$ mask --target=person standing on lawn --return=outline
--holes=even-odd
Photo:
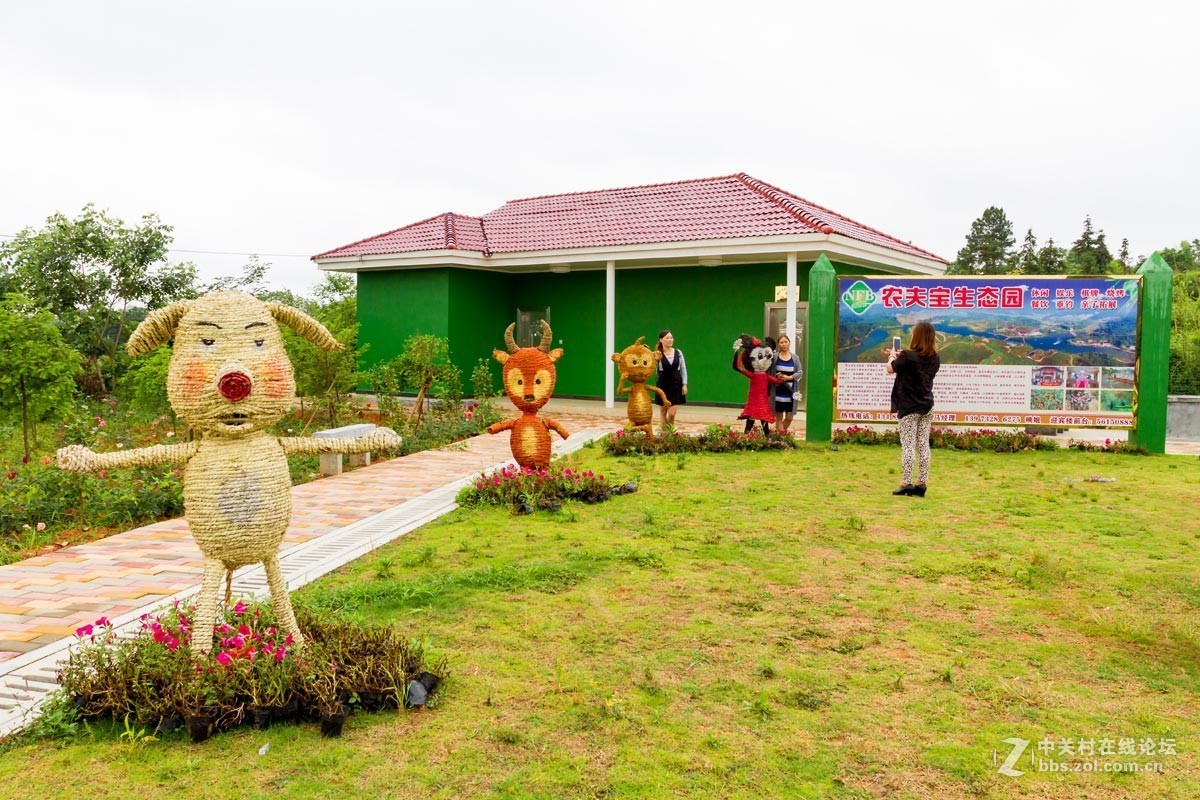
[[[892,495],[925,496],[931,458],[929,441],[934,401],[933,383],[940,366],[940,359],[936,350],[935,331],[931,322],[917,322],[912,331],[908,349],[890,351],[886,367],[887,373],[896,375],[891,394],[891,411],[898,416],[902,453],[901,462],[903,483]],[[914,461],[918,464],[917,483],[912,482]]]
[[[804,377],[798,358],[790,351],[790,339],[786,334],[782,334],[777,341],[777,352],[770,373],[788,382],[771,387],[773,406],[778,432],[787,434],[793,420],[796,407],[797,382]]]
[[[654,403],[661,407],[661,424],[665,426],[674,424],[678,407],[686,402],[687,388],[687,372],[686,363],[682,351],[674,347],[674,338],[671,330],[662,330],[658,337],[657,348],[662,355],[657,364],[656,385],[665,395],[670,405],[664,406],[661,397],[655,394]]]

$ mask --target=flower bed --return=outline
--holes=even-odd
[[[536,509],[557,510],[561,503],[568,500],[578,500],[588,503],[602,502],[614,495],[636,491],[635,482],[617,486],[591,470],[575,470],[551,463],[549,467],[537,469],[512,465],[480,477],[472,486],[465,487],[458,495],[457,501],[463,506],[495,505],[508,506],[518,513],[530,513]]]
[[[1103,443],[1072,439],[1068,443],[1068,447],[1072,449],[1089,452],[1107,452],[1129,454],[1147,455],[1148,451],[1143,447],[1124,440],[1113,440],[1106,438]]]
[[[1056,440],[1019,431],[1003,432],[986,429],[957,430],[950,428],[932,428],[930,434],[930,446],[937,448],[976,451],[989,450],[997,452],[1016,452],[1026,450],[1056,450],[1059,446]],[[876,444],[900,445],[899,429],[893,427],[880,431],[862,426],[853,425],[843,429],[835,429],[832,436],[833,443]]]
[[[680,453],[759,451],[795,449],[797,445],[795,438],[789,434],[772,433],[765,437],[757,428],[748,433],[739,432],[722,425],[711,425],[701,434],[693,436],[671,431],[655,436],[640,432],[619,431],[604,439],[603,446],[605,451],[613,455],[658,455]]]
[[[300,626],[308,640],[302,650],[277,629],[268,606],[238,602],[215,628],[217,640],[211,654],[201,655],[190,650],[192,607],[179,605],[157,616],[144,615],[140,630],[132,636],[118,636],[109,621],[103,618],[76,631],[79,640],[59,672],[59,705],[65,704],[82,719],[114,719],[152,728],[157,733],[169,733],[185,722],[193,741],[202,741],[213,732],[247,724],[262,728],[274,722],[321,720],[326,735],[337,735],[350,707],[371,711],[424,704],[441,680],[426,668],[423,648],[405,639],[388,626],[344,622],[297,609]],[[430,668],[443,675],[444,663]]]

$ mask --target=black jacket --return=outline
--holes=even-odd
[[[924,414],[932,411],[934,403],[932,387],[934,379],[940,367],[940,357],[935,353],[930,356],[921,356],[915,351],[904,349],[892,363],[892,368],[895,374],[891,397],[891,411],[901,418],[911,414]]]

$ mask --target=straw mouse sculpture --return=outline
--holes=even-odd
[[[126,346],[131,355],[140,355],[174,339],[167,381],[168,397],[174,411],[200,435],[197,441],[100,454],[78,444],[61,449],[57,455],[60,468],[82,472],[146,465],[185,464],[183,487],[185,512],[192,534],[204,557],[203,576],[194,624],[193,649],[206,654],[211,648],[221,581],[226,572],[247,564],[263,562],[277,620],[298,647],[302,642],[276,553],[290,518],[292,492],[286,456],[328,453],[359,453],[397,445],[400,439],[392,430],[379,428],[369,436],[351,439],[277,438],[267,430],[291,408],[295,390],[294,374],[277,323],[283,323],[317,347],[331,351],[343,347],[323,326],[296,308],[261,301],[241,292],[217,291],[194,300],[181,301],[152,312],[135,330]]]
[[[545,320],[541,320],[543,331],[540,345],[536,347],[518,348],[513,336],[514,324],[509,325],[505,333],[507,351],[493,350],[493,357],[503,365],[502,380],[506,394],[522,414],[518,418],[495,423],[487,429],[491,435],[511,429],[511,449],[515,460],[523,467],[544,467],[549,465],[552,451],[549,430],[554,430],[565,440],[570,434],[561,424],[550,418],[540,417],[538,413],[552,395],[556,378],[555,362],[563,355],[560,347],[550,351],[549,345],[553,340],[552,328]]]
[[[627,414],[630,429],[653,435],[653,407],[650,391],[656,392],[662,399],[665,409],[672,405],[663,391],[656,386],[647,386],[646,381],[656,372],[657,364],[662,357],[662,352],[656,349],[652,350],[644,344],[644,337],[638,337],[634,344],[626,348],[620,353],[611,355],[611,360],[617,364],[620,374],[616,390],[617,394],[629,393],[627,404]],[[623,389],[623,384],[626,380],[630,384],[627,389]]]

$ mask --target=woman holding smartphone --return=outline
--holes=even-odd
[[[940,359],[936,351],[935,330],[931,323],[922,320],[913,327],[908,350],[899,348],[899,337],[895,337],[886,368],[888,373],[896,375],[891,394],[891,411],[898,415],[902,452],[902,484],[892,495],[925,496],[931,458],[929,439],[934,401],[932,388],[934,379],[940,367]],[[918,467],[917,482],[912,482],[914,461]]]

